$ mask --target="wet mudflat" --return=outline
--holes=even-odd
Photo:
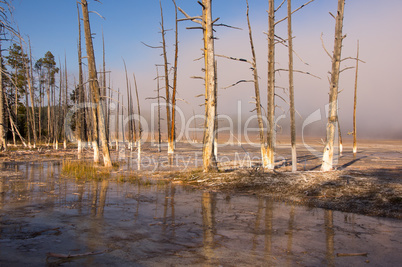
[[[0,266],[69,266],[85,265],[112,266],[148,266],[193,265],[230,266],[305,265],[314,266],[321,265],[338,266],[357,265],[396,266],[401,262],[402,224],[400,220],[373,217],[274,202],[270,198],[199,190],[174,184],[170,181],[158,181],[149,177],[142,181],[128,182],[119,182],[115,180],[92,181],[76,180],[60,175],[61,167],[60,162],[4,163],[0,180]]]

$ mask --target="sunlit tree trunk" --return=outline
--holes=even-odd
[[[215,124],[216,110],[216,81],[214,42],[211,0],[202,0],[202,7],[203,10],[202,15],[203,20],[204,48],[205,72],[205,120],[203,144],[203,168],[204,172],[217,170],[217,164],[214,152],[214,142],[216,135],[215,130],[216,122]]]
[[[337,126],[337,116],[338,90],[340,67],[341,58],[342,42],[343,38],[342,34],[344,11],[345,0],[338,0],[338,9],[336,19],[335,36],[334,45],[334,49],[332,59],[331,84],[329,96],[329,108],[326,139],[326,143],[323,156],[322,161],[321,171],[328,171],[332,170],[333,166],[334,143],[336,126]]]
[[[255,98],[257,117],[259,129],[260,148],[261,152],[261,156],[263,168],[268,168],[268,158],[265,139],[263,119],[261,108],[261,99],[260,94],[259,83],[258,79],[259,79],[257,67],[256,56],[254,45],[254,41],[253,41],[251,25],[249,15],[249,6],[247,0],[247,20],[249,32],[250,45],[252,54],[252,63],[253,77],[255,92]]]
[[[95,60],[91,34],[89,18],[88,9],[88,5],[86,0],[81,0],[82,11],[84,24],[86,45],[87,50],[88,64],[89,75],[90,83],[93,94],[93,99],[96,106],[97,113],[98,119],[99,135],[102,145],[102,149],[105,167],[111,167],[112,165],[106,132],[104,110],[103,112],[103,107],[100,103],[100,91],[99,84],[97,78]],[[94,132],[96,129],[94,127]]]
[[[268,21],[268,84],[268,105],[267,109],[268,121],[268,133],[267,144],[268,164],[267,169],[274,169],[275,163],[274,153],[275,153],[275,104],[275,11],[274,0],[269,0]]]
[[[174,128],[172,131],[171,119],[170,108],[170,99],[169,86],[170,88],[169,81],[169,70],[167,56],[166,47],[165,34],[166,32],[164,28],[164,23],[162,5],[160,0],[161,20],[161,24],[162,44],[164,63],[165,83],[165,87],[166,111],[167,125],[168,137],[168,152],[169,154],[174,152],[174,149],[172,141],[171,143],[172,137],[172,132],[174,132]]]
[[[176,128],[175,124],[176,102],[177,80],[178,55],[178,42],[179,44],[178,37],[178,15],[177,6],[175,0],[173,0],[173,1],[175,8],[175,56],[173,74],[173,82],[172,103],[172,109],[171,130],[171,134],[168,147],[169,147],[173,150],[171,152],[173,153],[175,148]]]
[[[289,86],[290,108],[290,117],[291,139],[292,164],[292,172],[297,172],[297,165],[296,142],[296,136],[295,113],[294,91],[293,72],[293,47],[292,24],[292,19],[291,0],[287,0],[288,14],[288,42],[289,64]]]
[[[355,76],[354,100],[353,119],[353,155],[356,156],[357,152],[357,144],[356,129],[357,131],[356,122],[356,116],[357,98],[357,86],[358,76],[359,58],[359,41],[357,44],[356,69]]]
[[[78,93],[78,101],[77,101],[79,105],[83,105],[84,103],[84,92],[83,81],[82,58],[81,35],[81,19],[79,11],[79,7],[77,3],[78,23],[78,28],[79,32],[78,37],[78,43],[77,47],[78,52],[79,74],[79,83],[77,87]],[[82,106],[78,111],[77,117],[76,130],[77,142],[78,150],[78,154],[82,153],[83,144],[82,143],[85,138],[84,126],[85,122],[84,120],[85,114],[85,110]]]

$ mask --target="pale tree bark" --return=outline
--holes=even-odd
[[[259,79],[257,67],[256,56],[254,45],[254,41],[253,41],[251,25],[249,15],[249,5],[247,0],[247,20],[249,32],[250,45],[252,54],[252,61],[253,79],[255,91],[256,110],[258,123],[259,127],[259,134],[260,144],[261,156],[263,168],[268,168],[268,158],[265,139],[263,119],[261,107],[262,107],[260,94],[259,83],[258,79]]]
[[[356,156],[357,152],[357,140],[356,133],[357,129],[356,124],[356,116],[357,98],[357,87],[358,77],[359,59],[359,40],[357,43],[357,49],[356,64],[355,79],[354,96],[354,100],[353,119],[353,155]]]
[[[96,107],[98,119],[99,136],[102,144],[102,149],[105,167],[112,167],[112,162],[110,157],[110,153],[107,139],[105,123],[105,118],[104,114],[103,107],[100,103],[100,91],[99,84],[97,78],[95,59],[92,41],[89,18],[88,9],[88,4],[86,0],[81,0],[82,11],[84,24],[86,45],[87,51],[90,85],[93,93],[93,97]],[[98,129],[94,128],[94,132]]]
[[[287,0],[288,14],[288,42],[289,64],[289,87],[290,109],[290,117],[291,139],[292,165],[292,172],[297,172],[297,163],[296,140],[296,136],[295,113],[294,91],[293,70],[293,47],[292,24],[292,19],[291,0]]]
[[[344,12],[345,0],[338,0],[338,7],[336,19],[335,33],[334,48],[332,59],[331,84],[329,98],[329,105],[328,118],[326,140],[326,144],[324,150],[322,161],[321,171],[329,171],[333,169],[333,162],[334,146],[335,132],[337,124],[337,115],[338,91],[339,79],[341,56],[342,45],[342,41],[344,37],[342,33]]]
[[[138,170],[140,170],[141,166],[141,153],[142,137],[142,133],[141,116],[140,105],[138,93],[138,89],[135,75],[133,73],[133,75],[135,86],[136,97],[137,103],[138,116],[139,120],[138,121],[139,126],[138,134],[139,132],[138,138],[137,149],[138,155],[137,159],[138,165]]]
[[[117,111],[115,129],[116,151],[119,151],[119,124],[120,108],[120,90],[118,87],[118,92]]]
[[[64,96],[65,97],[64,102],[63,115],[62,122],[64,119],[67,113],[68,103],[68,76],[67,65],[66,54],[65,57],[65,89],[64,87],[65,91]],[[64,149],[67,149],[67,141],[66,130],[66,126],[63,122],[63,146]]]
[[[157,94],[158,112],[158,152],[161,152],[161,116],[160,99],[160,91],[159,74],[158,67],[156,67],[157,77]]]
[[[274,169],[275,165],[275,159],[274,155],[275,151],[275,91],[275,11],[274,0],[269,0],[268,21],[268,102],[267,100],[268,106],[267,108],[268,122],[267,149],[268,161],[267,169]]]
[[[174,4],[175,8],[175,55],[173,73],[173,82],[172,103],[172,109],[171,128],[171,132],[169,141],[168,148],[171,148],[171,153],[173,153],[175,148],[176,136],[175,130],[176,130],[175,122],[176,104],[177,79],[178,56],[178,25],[178,11],[177,6],[175,0],[172,0]]]
[[[83,81],[82,58],[81,35],[81,20],[78,3],[77,2],[78,22],[78,41],[77,48],[78,52],[79,74],[79,82],[77,87],[78,93],[78,105],[83,105],[84,103],[84,92]],[[77,143],[78,141],[77,147],[78,145],[78,154],[82,154],[83,144],[83,140],[85,140],[84,123],[85,125],[84,117],[85,119],[85,110],[82,106],[78,111],[77,118],[76,129]]]
[[[215,130],[216,122],[216,82],[215,58],[214,45],[213,24],[212,15],[211,0],[202,0],[202,22],[204,38],[204,50],[205,72],[205,97],[206,101],[205,106],[205,122],[203,144],[203,168],[204,172],[215,171],[217,170],[217,164],[214,152],[214,143],[216,136],[216,128]]]
[[[167,124],[168,138],[168,153],[170,154],[174,152],[173,144],[171,142],[172,138],[171,119],[170,106],[169,77],[169,72],[167,56],[166,47],[165,34],[166,32],[164,28],[164,24],[163,11],[161,2],[160,0],[161,20],[161,28],[162,40],[162,44],[164,63],[165,85],[165,89],[166,111]]]

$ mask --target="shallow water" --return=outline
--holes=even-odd
[[[278,203],[266,198],[199,191],[169,183],[165,184],[155,182],[151,185],[120,183],[112,181],[88,182],[59,177],[61,166],[56,162],[27,163],[18,164],[13,163],[1,165],[2,171],[9,176],[0,179],[0,266],[87,265],[110,266],[167,266],[171,265],[252,266],[320,265],[339,266],[372,264],[378,266],[396,266],[402,261],[402,221],[386,219]],[[69,259],[47,258],[47,252],[69,255],[82,254],[93,252],[104,252],[97,255],[88,255]],[[354,256],[338,257],[336,253],[368,253],[367,256]]]

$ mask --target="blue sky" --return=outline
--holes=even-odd
[[[348,35],[344,42],[343,56],[355,56],[357,39],[361,42],[361,57],[368,63],[361,65],[359,84],[361,89],[359,107],[361,129],[373,132],[384,127],[402,137],[402,123],[390,123],[390,116],[402,116],[402,109],[399,102],[402,97],[401,83],[399,78],[401,74],[400,63],[402,59],[402,32],[399,28],[402,23],[402,1],[398,0],[377,1],[373,0],[347,0],[345,10],[344,33]],[[140,97],[145,98],[154,94],[155,84],[155,64],[162,63],[159,50],[151,49],[142,45],[141,41],[151,45],[159,45],[160,39],[159,29],[160,13],[158,0],[103,0],[102,4],[89,0],[89,8],[96,11],[106,18],[105,21],[95,14],[91,14],[91,28],[96,35],[94,40],[98,67],[101,63],[102,43],[101,39],[103,27],[105,39],[107,68],[112,71],[112,85],[125,91],[122,58],[127,62],[128,71],[136,73],[140,89]],[[328,50],[332,51],[334,28],[334,21],[328,12],[336,13],[337,0],[317,0],[295,14],[293,20],[294,39],[295,50],[309,65],[296,62],[296,67],[320,76],[321,80],[303,76],[296,76],[296,106],[304,117],[327,103],[328,91],[327,73],[330,69],[331,63],[321,46],[320,35],[324,33],[324,40]],[[22,34],[30,37],[33,55],[37,60],[49,50],[63,61],[66,54],[71,83],[76,75],[77,65],[77,19],[76,0],[14,0],[14,17]],[[193,97],[203,92],[202,82],[188,78],[194,75],[201,75],[202,61],[192,61],[201,56],[202,36],[200,30],[185,30],[186,27],[193,26],[192,22],[180,22],[179,85],[179,96],[189,102],[180,104],[183,109],[192,113],[192,109],[201,114],[203,109],[199,105],[201,100]],[[241,31],[221,27],[216,29],[216,53],[230,56],[250,58],[245,12],[245,0],[213,0],[213,15],[223,23],[243,28]],[[261,79],[261,89],[266,87],[266,39],[263,33],[267,27],[267,0],[249,0]],[[252,84],[245,84],[235,88],[219,91],[220,98],[219,112],[223,114],[234,114],[237,100],[244,100],[244,110],[251,110],[252,106],[248,103],[253,95]],[[218,83],[221,88],[242,79],[251,79],[251,73],[248,66],[218,58]],[[354,70],[343,73],[341,78],[340,115],[345,122],[345,130],[350,130],[351,126],[350,112],[352,107],[354,78]],[[174,10],[171,0],[162,0],[165,18],[165,28],[174,29]],[[177,4],[191,15],[200,15],[201,9],[195,0],[177,0]],[[278,47],[277,58],[277,66],[282,68],[287,66],[286,48]],[[169,61],[173,63],[173,31],[166,33],[169,51]],[[277,76],[278,86],[287,87],[286,73]],[[286,37],[286,22],[282,22],[276,30],[279,35]],[[295,0],[291,2],[295,8],[307,1]],[[278,104],[287,112],[286,104],[278,100]],[[277,18],[282,18],[286,8],[277,13]],[[349,66],[355,63],[346,61],[343,66]]]

